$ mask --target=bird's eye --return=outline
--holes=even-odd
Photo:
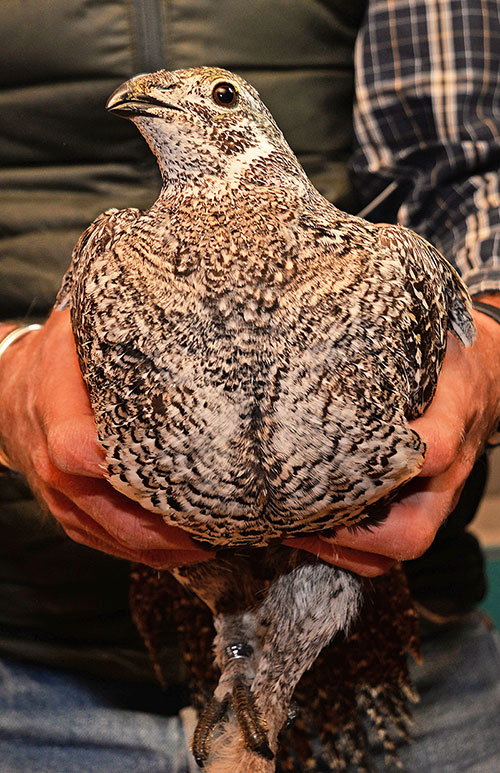
[[[234,85],[228,82],[219,82],[213,87],[212,96],[216,104],[223,107],[232,107],[236,105],[239,97],[238,92]]]

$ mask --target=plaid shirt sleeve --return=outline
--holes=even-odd
[[[437,247],[457,268],[468,285],[471,294],[500,289],[500,8],[497,0],[370,0],[356,46],[356,91],[355,118],[356,146],[352,162],[355,182],[367,206],[361,214],[372,220],[399,222],[417,231]]]

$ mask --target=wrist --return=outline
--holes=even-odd
[[[5,366],[5,360],[9,357],[11,348],[17,345],[17,342],[28,334],[41,328],[40,324],[22,325],[18,326],[8,323],[0,325],[0,375]],[[6,452],[3,447],[2,439],[0,436],[0,472],[11,471],[15,469]],[[1,401],[5,410],[6,404],[6,395],[9,386],[7,383],[7,388]],[[10,384],[10,390],[15,386],[11,379],[7,379]],[[2,420],[2,424],[5,426],[6,422]],[[9,355],[5,354],[9,351]]]
[[[498,362],[500,358],[500,292],[490,292],[486,293],[480,293],[472,298],[472,302],[473,308],[477,315],[476,322],[481,318],[481,325],[489,331],[490,336],[496,343],[491,353],[493,358],[490,362]],[[488,440],[487,447],[492,447],[500,445],[500,415],[498,415],[495,428]],[[500,384],[497,378],[496,387],[497,393],[500,393]],[[500,407],[497,413],[500,413]]]
[[[500,293],[489,293],[487,294],[480,294],[472,298],[472,305],[474,310],[488,317],[496,322],[500,327]]]
[[[0,344],[5,338],[9,334],[19,326],[16,323],[6,322],[0,324]]]
[[[41,324],[31,324],[25,325],[15,326],[8,331],[7,331],[5,335],[0,335],[0,361],[6,351],[20,339],[30,332],[41,329]]]

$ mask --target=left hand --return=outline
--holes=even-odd
[[[366,576],[376,576],[385,572],[398,561],[413,559],[423,554],[432,543],[439,527],[456,505],[469,473],[488,439],[494,431],[500,414],[500,324],[480,312],[473,312],[478,334],[472,347],[463,348],[453,336],[449,335],[448,346],[434,399],[423,415],[411,423],[411,427],[420,435],[427,448],[425,462],[418,477],[408,484],[393,503],[386,519],[382,524],[369,530],[352,530],[344,527],[337,530],[334,538],[314,536],[285,540],[284,544],[312,552],[328,562]],[[500,294],[482,298],[487,302],[500,306]]]
[[[43,328],[22,337],[6,350],[0,364],[0,431],[3,448],[12,467],[24,475],[44,509],[49,510],[67,535],[75,541],[118,557],[147,564],[157,569],[167,569],[213,558],[215,552],[201,549],[185,531],[165,523],[159,515],[148,511],[113,488],[105,477],[106,466],[103,452],[99,446],[89,397],[80,372],[69,315],[67,311],[53,311]]]

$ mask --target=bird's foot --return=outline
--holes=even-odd
[[[267,760],[272,760],[274,755],[270,747],[265,726],[256,707],[248,676],[245,672],[248,659],[254,652],[248,644],[239,643],[228,646],[225,653],[226,670],[214,696],[202,711],[194,734],[192,748],[196,763],[203,768],[209,756],[212,735],[232,709],[247,749]]]
[[[247,748],[264,758],[270,760],[274,759],[274,754],[270,748],[265,727],[261,720],[255,704],[253,695],[248,685],[242,682],[237,681],[234,686],[232,694],[232,706],[243,735]]]
[[[192,752],[196,762],[201,769],[209,757],[211,735],[216,727],[225,718],[229,704],[229,700],[220,701],[214,696],[204,708],[199,717],[194,733],[192,743]]]

